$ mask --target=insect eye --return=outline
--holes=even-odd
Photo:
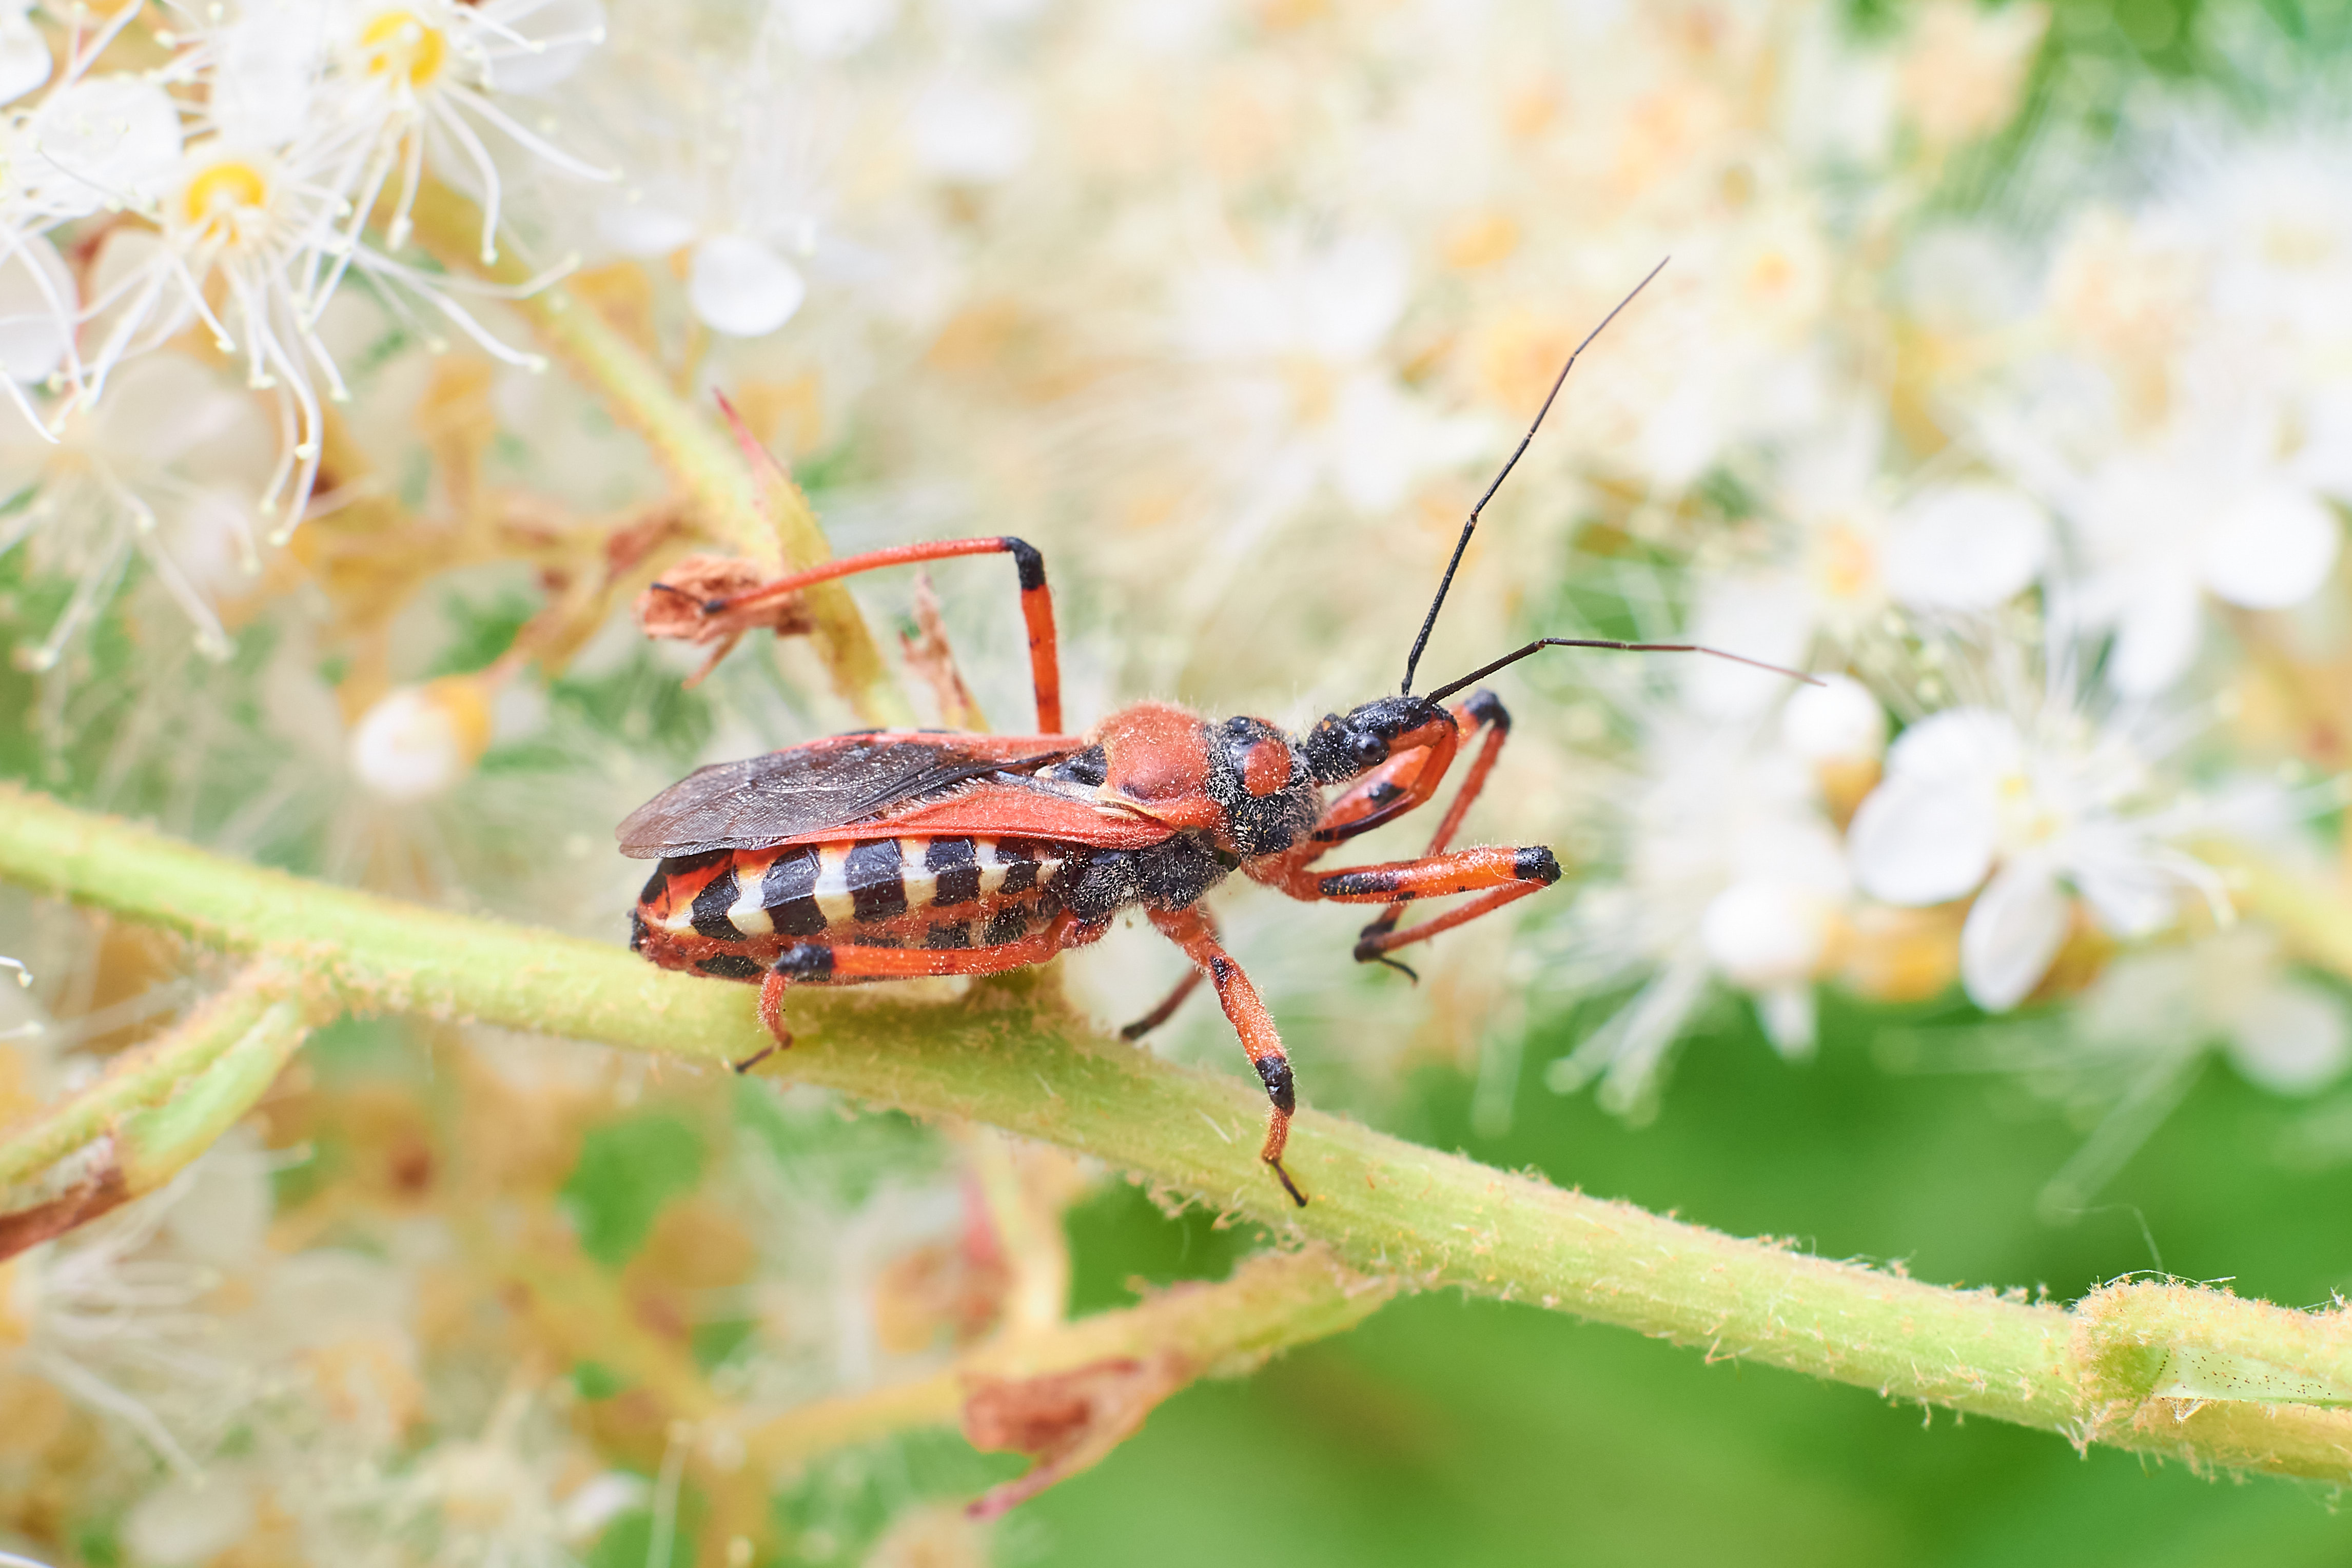
[[[1388,753],[1388,743],[1378,735],[1358,730],[1351,733],[1349,742],[1349,749],[1351,755],[1360,766],[1369,767],[1385,760]]]

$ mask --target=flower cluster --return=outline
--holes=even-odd
[[[16,6],[6,76],[0,79],[8,175],[0,195],[0,382],[44,451],[12,442],[13,492],[29,500],[0,534],[0,551],[31,534],[92,586],[19,661],[47,669],[137,551],[194,623],[205,651],[226,658],[228,641],[213,604],[258,573],[257,532],[281,545],[310,508],[329,443],[327,405],[350,396],[322,322],[340,290],[353,279],[425,342],[439,343],[452,328],[485,353],[526,363],[479,323],[437,271],[402,258],[428,166],[482,196],[481,258],[496,259],[501,174],[485,134],[509,154],[586,180],[604,175],[526,125],[509,106],[561,83],[603,36],[596,0],[299,4],[257,0],[227,6],[60,5],[55,25]],[[215,384],[214,360],[235,365],[258,405]]]

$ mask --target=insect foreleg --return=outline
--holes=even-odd
[[[1460,789],[1432,837],[1424,856],[1438,856],[1449,848],[1467,813],[1484,790],[1509,733],[1512,720],[1498,698],[1489,690],[1480,689],[1452,710],[1463,728],[1465,738],[1483,730],[1484,739]],[[1368,955],[1364,943],[1392,931],[1402,915],[1404,900],[1392,901],[1374,921],[1362,930],[1356,954],[1359,963],[1387,950],[1380,947]],[[1458,924],[1475,915],[1458,912],[1451,924]]]
[[[1293,873],[1284,889],[1295,897],[1340,902],[1384,902],[1389,910],[1363,931],[1352,954],[1358,962],[1386,962],[1382,955],[1395,948],[1432,937],[1542,889],[1559,879],[1561,869],[1550,849],[1538,846],[1514,848],[1498,847],[1465,849],[1413,860],[1318,872],[1304,868]],[[1409,901],[1476,892],[1486,896],[1402,932],[1393,930],[1394,913]]]

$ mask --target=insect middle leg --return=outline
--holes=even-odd
[[[1091,942],[1107,929],[1107,921],[1086,925],[1065,910],[1034,934],[995,945],[964,949],[889,947],[803,941],[783,948],[761,980],[758,1016],[777,1042],[734,1065],[736,1072],[744,1072],[793,1042],[782,1013],[786,988],[794,984],[844,984],[862,981],[998,973],[1046,961],[1061,951]]]
[[[831,561],[729,595],[700,601],[698,610],[707,621],[721,621],[766,605],[808,586],[877,569],[975,554],[1007,553],[1014,556],[1032,668],[1038,731],[1055,734],[1063,729],[1055,623],[1042,554],[1019,538],[1002,536],[908,544]],[[676,595],[682,591],[657,582],[654,589]]]
[[[1162,1001],[1147,1013],[1120,1029],[1122,1039],[1136,1040],[1167,1022],[1199,986],[1206,975],[1204,970],[1196,966],[1188,969]],[[1213,919],[1196,905],[1196,910],[1212,940],[1220,940],[1220,934]]]
[[[1197,909],[1174,910],[1147,910],[1150,923],[1177,944],[1213,982],[1221,1005],[1265,1086],[1271,1107],[1261,1156],[1296,1204],[1303,1207],[1307,1201],[1282,1164],[1289,1124],[1297,1108],[1292,1071],[1274,1021],[1242,969],[1224,952],[1204,914]]]

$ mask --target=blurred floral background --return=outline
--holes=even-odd
[[[1423,669],[1444,680],[1538,634],[1696,640],[1822,673],[1821,689],[1701,659],[1559,652],[1496,679],[1518,723],[1471,835],[1557,847],[1570,876],[1554,892],[1433,944],[1418,984],[1348,963],[1357,920],[1235,888],[1218,909],[1291,1042],[1304,1098],[1419,1140],[1747,1234],[2064,1297],[2147,1269],[2311,1305],[2352,1281],[2338,1218],[2352,1201],[2352,902],[2337,784],[2352,742],[2352,130],[2342,110],[2352,11],[2336,0],[478,0],[5,3],[0,26],[0,773],[246,858],[620,942],[637,880],[611,825],[685,771],[856,724],[803,640],[758,637],[688,690],[704,651],[646,642],[627,605],[667,563],[715,540],[635,429],[631,392],[563,358],[551,308],[595,313],[696,410],[721,388],[806,489],[835,550],[1012,531],[1044,547],[1057,585],[1076,721],[1148,695],[1297,726],[1390,689],[1462,518],[1578,340],[1664,257],[1666,269],[1598,342],[1480,531]],[[961,1504],[1022,1468],[940,1429],[844,1441],[732,1491],[684,1477],[679,1426],[719,1400],[775,1414],[903,1384],[1024,1312],[1095,1310],[1228,1268],[1253,1239],[1063,1155],[640,1058],[476,1028],[381,1020],[323,1030],[237,1131],[157,1194],[0,1267],[0,1547],[56,1565],[877,1563],[1785,1562],[2341,1562],[2352,1528],[2289,1482],[2227,1486],[2010,1428],[1969,1425],[1498,1305],[1412,1300],[1255,1377],[1183,1392],[1101,1465],[992,1523]],[[146,931],[0,889],[0,1120],[26,1116],[187,1012],[226,972]],[[1030,700],[1008,573],[985,562],[859,580],[867,618],[918,642],[940,616],[982,712],[1018,728]],[[1182,960],[1139,929],[1063,962],[1073,994],[1109,1026],[1145,1011]],[[1238,1072],[1223,1020],[1197,1002],[1152,1048]]]

